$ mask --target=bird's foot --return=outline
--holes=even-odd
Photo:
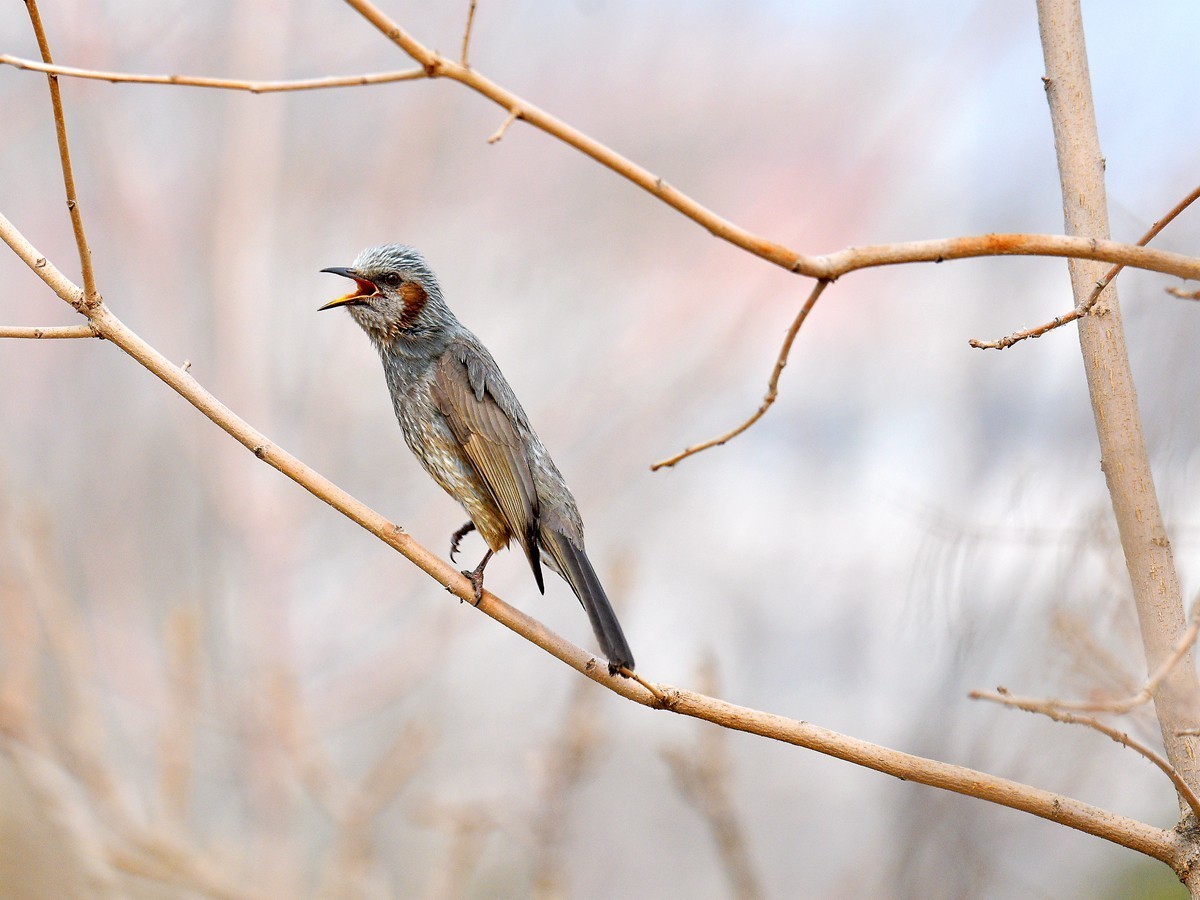
[[[483,578],[481,573],[476,570],[461,570],[461,574],[468,578],[472,584],[474,595],[473,605],[478,607],[482,600],[483,586]]]
[[[477,608],[482,600],[484,581],[484,571],[486,566],[493,554],[493,550],[489,549],[480,564],[473,570],[462,570],[461,574],[468,578],[472,585],[474,593],[474,600],[473,605]]]
[[[467,535],[476,529],[476,527],[473,521],[469,521],[451,535],[450,558],[454,563],[462,539]]]

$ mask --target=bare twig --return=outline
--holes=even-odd
[[[1104,734],[1113,740],[1137,752],[1164,772],[1196,816],[1200,820],[1200,800],[1179,773],[1168,761],[1141,742],[1091,716],[1080,715],[1059,709],[1048,703],[1025,700],[1010,696],[1005,689],[999,688],[996,692],[972,691],[969,695],[970,699],[984,700],[1046,716],[1057,722],[1083,725]]]
[[[1096,284],[1084,302],[1070,311],[1036,327],[1014,333],[993,342],[987,342],[971,339],[968,344],[977,349],[1005,349],[1028,338],[1037,338],[1052,330],[1088,314],[1096,304],[1102,292],[1124,267],[1121,263],[1110,268]],[[1145,246],[1155,237],[1175,218],[1200,197],[1200,186],[1198,186],[1164,216],[1153,224],[1149,230],[1139,239],[1136,246]],[[1177,296],[1185,296],[1176,288],[1168,288],[1168,292],[1173,293]]]
[[[47,339],[61,339],[94,338],[99,336],[89,324],[69,326],[0,326],[0,338]]]
[[[1165,289],[1167,293],[1181,299],[1194,300],[1200,300],[1200,290],[1196,291],[1185,291],[1177,286]]]
[[[77,199],[60,90],[57,75],[49,74],[47,78],[50,93],[67,204],[79,256],[84,286],[82,297],[76,299],[73,305],[91,308],[98,306],[102,301],[96,286],[91,256]],[[36,0],[26,0],[27,8],[43,61],[47,64],[53,64],[51,52]]]
[[[729,432],[688,448],[675,455],[659,461],[650,466],[652,471],[671,466],[690,456],[711,448],[722,445],[741,434],[757,422],[777,400],[779,379],[787,363],[792,346],[798,332],[825,288],[831,282],[823,279],[817,281],[807,299],[789,328],[773,369],[766,394],[758,409],[746,420]]]
[[[1149,702],[1162,683],[1194,646],[1200,633],[1200,597],[1193,604],[1188,627],[1170,654],[1147,680],[1138,692],[1124,699],[1102,701],[1072,701],[1053,698],[1038,698],[1015,696],[1005,691],[1004,695],[1006,704],[1023,708],[1044,706],[1064,711],[1126,713],[1135,708]]]
[[[647,680],[637,673],[623,666],[618,672],[624,677],[632,679],[642,686],[654,699],[656,703],[661,706],[665,706],[668,701],[666,695],[661,691],[659,687]]]
[[[494,133],[486,139],[488,144],[494,144],[500,141],[514,122],[520,117],[520,112],[514,109],[509,114],[504,121]]]
[[[476,10],[477,0],[470,0],[468,14],[462,44],[460,61],[462,66],[469,68],[468,57],[468,52],[474,18]]]
[[[60,76],[120,83],[190,86],[205,88],[243,91],[259,94],[371,85],[414,80],[426,77],[426,70],[420,68],[354,75],[278,81],[268,80],[246,80],[170,74],[166,75],[127,73],[87,69],[42,63],[8,55],[0,55],[0,64]]]

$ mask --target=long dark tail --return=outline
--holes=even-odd
[[[543,529],[543,539],[551,545],[547,548],[587,613],[597,640],[613,671],[621,667],[634,668],[633,656],[614,611],[598,578],[585,552],[568,537],[550,529]]]

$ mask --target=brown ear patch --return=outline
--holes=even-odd
[[[428,295],[424,288],[418,283],[409,281],[404,283],[400,289],[400,296],[404,304],[404,308],[400,321],[400,329],[406,329],[412,328],[428,300]]]

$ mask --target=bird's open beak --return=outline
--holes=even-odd
[[[330,267],[320,271],[335,274],[352,279],[355,283],[355,289],[348,294],[331,301],[320,307],[319,311],[345,306],[364,304],[367,298],[378,293],[376,286],[370,281],[361,277],[354,269],[341,267]]]

